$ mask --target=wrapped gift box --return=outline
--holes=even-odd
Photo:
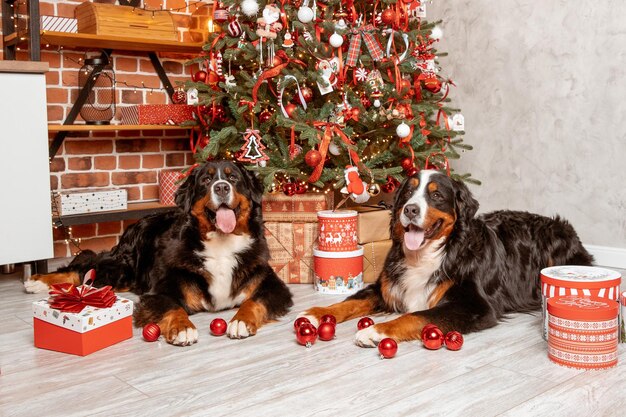
[[[175,206],[175,194],[179,186],[179,181],[181,177],[180,171],[159,171],[159,200],[160,204],[170,206]]]
[[[132,324],[133,302],[125,298],[117,297],[115,302],[110,308],[97,308],[88,306],[78,313],[67,313],[50,307],[47,299],[33,302],[34,345],[39,348],[84,356],[132,337]]]
[[[390,239],[390,235],[389,226],[391,218],[391,210],[381,207],[359,206],[349,208],[357,211],[357,234],[360,244],[372,242],[384,241]]]
[[[271,258],[270,264],[280,278],[287,283],[313,283],[314,278],[313,267],[313,247],[316,240],[317,227],[317,223],[307,223],[295,222],[291,223],[277,222],[265,222],[265,234],[270,251]]]
[[[262,203],[263,216],[265,221],[278,222],[317,222],[317,211],[331,209],[333,206],[333,198],[332,194],[316,193],[297,194],[293,196],[287,196],[281,193],[264,195]]]
[[[193,106],[182,104],[167,104],[163,105],[138,105],[121,108],[121,123],[125,125],[178,125],[186,121],[193,120]]]
[[[127,191],[124,189],[101,189],[96,191],[66,191],[55,194],[56,207],[59,209],[59,215],[66,215],[118,210],[127,210]]]
[[[392,246],[392,240],[383,240],[385,241],[371,242],[362,245],[363,249],[363,282],[368,283],[375,282],[383,268],[385,260]]]

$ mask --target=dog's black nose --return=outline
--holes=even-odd
[[[411,220],[418,216],[419,214],[419,208],[417,204],[410,204],[405,206],[403,211],[405,216],[410,220]]]
[[[220,182],[222,183],[216,183],[213,188],[214,193],[217,195],[221,197],[226,197],[230,191],[231,188],[229,184],[224,182]]]

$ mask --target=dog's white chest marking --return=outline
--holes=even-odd
[[[208,240],[204,242],[204,250],[197,253],[204,259],[204,268],[211,274],[212,279],[209,285],[209,291],[213,299],[214,305],[212,306],[204,305],[209,310],[221,310],[234,307],[240,304],[245,298],[246,294],[242,293],[234,297],[231,293],[232,287],[232,275],[234,270],[238,263],[237,255],[248,249],[254,240],[248,235],[225,235],[215,232],[209,232],[207,235]]]
[[[399,285],[394,286],[392,293],[396,300],[402,300],[398,303],[402,312],[408,313],[428,309],[428,302],[430,295],[434,288],[434,284],[429,282],[432,275],[440,266],[443,259],[444,249],[442,245],[443,238],[436,241],[429,242],[417,252],[417,262],[406,258],[407,267],[401,278]]]

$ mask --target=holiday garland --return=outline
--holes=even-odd
[[[214,8],[213,19],[220,31],[210,34],[202,55],[188,62],[202,67],[185,86],[190,103],[196,105],[199,133],[193,146],[198,162],[213,158],[235,159],[249,164],[262,175],[267,190],[276,190],[296,182],[321,189],[329,185],[336,189],[345,187],[348,176],[343,172],[348,167],[357,172],[372,195],[381,191],[391,192],[404,177],[426,168],[441,170],[457,178],[475,182],[469,174],[459,175],[453,172],[448,160],[460,158],[460,151],[472,149],[462,141],[463,119],[458,110],[449,106],[448,94],[453,83],[440,75],[434,46],[441,34],[437,26],[424,20],[424,4],[414,0],[376,1],[331,0],[324,2],[312,0],[259,1],[254,0],[225,0]]]

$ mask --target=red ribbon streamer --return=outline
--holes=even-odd
[[[68,283],[56,284],[51,284],[50,296],[48,300],[50,307],[56,309],[69,313],[78,313],[88,306],[99,308],[110,308],[115,302],[117,297],[113,291],[111,286],[105,286],[101,288],[95,288],[88,284],[90,273],[87,273],[83,285],[78,287],[73,284]]]
[[[334,134],[340,137],[342,141],[348,145],[352,145],[354,144],[342,131],[343,126],[336,123],[326,122],[313,122],[314,127],[324,129],[324,134],[321,142],[319,146],[319,151],[321,155],[321,161],[314,169],[308,180],[309,183],[315,183],[320,177],[322,173],[329,145],[333,135]],[[360,159],[357,153],[353,149],[348,148],[350,156],[352,159],[355,166],[359,163]]]
[[[255,105],[258,101],[258,90],[264,81],[268,80],[277,76],[281,73],[282,69],[286,68],[289,64],[289,63],[293,62],[306,68],[306,64],[299,60],[290,58],[285,52],[284,50],[278,50],[275,55],[283,61],[282,63],[274,67],[263,72],[259,77],[253,88],[252,93],[252,98]]]

